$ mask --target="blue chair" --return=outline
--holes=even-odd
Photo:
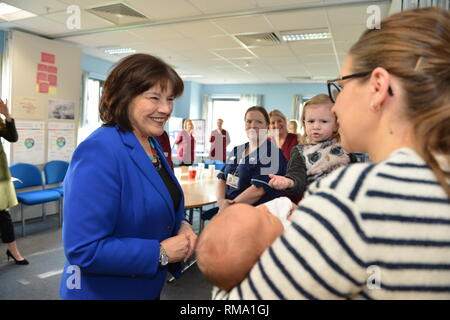
[[[43,190],[39,190],[17,193],[17,199],[21,206],[22,237],[26,235],[25,226],[25,220],[23,210],[23,206],[26,205],[32,206],[33,205],[42,204],[42,215],[44,220],[45,218],[44,203],[60,200],[61,196],[57,191],[51,190],[44,190],[44,188],[41,170],[34,165],[22,163],[17,163],[9,166],[10,171],[12,176],[20,180],[13,183],[16,190],[25,189],[23,188],[39,187]]]
[[[45,164],[43,170],[44,170],[45,182],[46,185],[59,184],[59,186],[48,188],[45,190],[52,190],[58,192],[61,196],[60,202],[59,217],[59,226],[63,225],[62,224],[63,214],[63,203],[62,198],[64,194],[63,186],[61,185],[64,180],[69,164],[67,161],[54,160],[49,162]]]
[[[226,164],[220,161],[216,161],[215,164],[215,169],[218,170],[222,170],[222,169],[225,165]]]

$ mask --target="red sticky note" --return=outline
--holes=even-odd
[[[55,73],[56,75],[57,71],[57,67],[53,66],[47,66],[47,72],[51,73]]]
[[[44,62],[52,64],[56,63],[55,62],[55,55],[43,52],[41,54],[41,61]]]
[[[47,75],[46,73],[38,72],[37,75],[37,83],[39,83],[43,81],[47,81]]]
[[[54,75],[49,74],[48,77],[48,81],[50,86],[56,86],[57,84],[57,77],[58,76]]]
[[[47,70],[47,66],[43,64],[38,64],[38,71],[42,71],[46,72]]]
[[[39,84],[39,93],[48,93],[49,87],[48,83],[42,82],[40,83]]]

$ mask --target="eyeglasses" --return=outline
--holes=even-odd
[[[353,78],[365,77],[371,73],[371,71],[367,71],[369,72],[365,72],[357,73],[349,75],[339,78],[327,81],[328,93],[331,101],[335,104],[337,97],[342,89],[342,87],[337,83],[340,81]]]
[[[327,81],[328,92],[330,99],[334,104],[339,94],[342,89],[342,85],[341,87],[338,82],[344,80],[355,78],[359,78],[364,77],[372,73],[370,71],[366,72],[362,72],[349,75],[339,78]],[[393,93],[393,92],[390,86],[389,87],[388,92],[392,97]]]

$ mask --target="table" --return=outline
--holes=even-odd
[[[219,181],[215,173],[212,177],[209,170],[204,170],[200,177],[195,179],[189,178],[188,167],[185,166],[181,167],[182,172],[181,177],[177,177],[178,180],[183,190],[185,201],[185,210],[189,210],[189,221],[192,225],[193,215],[193,209],[198,208],[200,212],[199,222],[200,220],[199,233],[203,230],[204,222],[201,217],[203,206],[210,205],[217,202],[216,193],[216,188]],[[182,273],[196,263],[196,259],[193,259],[183,268]],[[170,283],[176,279],[172,276],[168,281]]]

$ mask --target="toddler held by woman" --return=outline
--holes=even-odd
[[[273,175],[269,175],[270,178],[269,185],[275,189],[280,190],[284,190],[288,194],[292,194],[302,196],[308,185],[339,167],[354,162],[351,155],[343,150],[339,143],[338,125],[335,116],[331,110],[333,104],[327,95],[323,94],[318,94],[306,102],[302,114],[302,121],[305,129],[305,133],[301,138],[301,144],[293,148],[291,152],[291,156],[285,176]]]

